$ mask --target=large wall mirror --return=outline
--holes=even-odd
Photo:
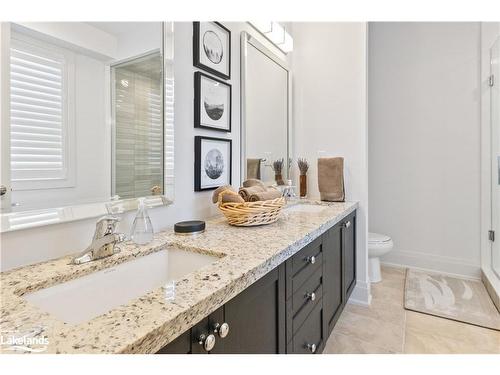
[[[174,182],[174,138],[173,24],[158,22],[74,22],[60,23],[2,23],[2,182],[2,231],[6,231],[126,211],[137,207],[137,197],[146,197],[150,206],[168,204],[173,200]]]
[[[283,161],[283,165],[281,177],[285,181],[290,178],[291,154],[291,73],[287,63],[268,49],[248,33],[244,32],[241,37],[241,52],[242,70],[241,99],[242,103],[241,120],[242,127],[241,136],[241,172],[242,180],[250,178],[257,178],[269,184],[280,183],[276,179],[273,163],[277,161]]]

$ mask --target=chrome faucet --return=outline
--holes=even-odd
[[[104,216],[97,221],[94,235],[91,244],[85,250],[75,257],[72,261],[73,264],[80,264],[85,263],[106,257],[117,253],[121,250],[115,247],[116,244],[125,240],[125,235],[123,234],[115,233],[116,227],[121,218],[113,216]]]

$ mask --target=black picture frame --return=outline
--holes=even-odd
[[[197,192],[211,190],[213,190],[220,186],[226,185],[230,185],[232,181],[232,140],[224,138],[218,138],[202,136],[195,136],[194,142],[195,150],[194,177],[194,190]],[[227,180],[223,181],[219,184],[211,186],[203,186],[202,179],[202,145],[203,141],[211,141],[225,143],[229,143],[228,152],[228,156],[229,158]]]
[[[228,69],[227,73],[222,71],[217,70],[207,65],[202,63],[200,60],[200,22],[193,22],[193,64],[194,66],[221,78],[227,80],[231,79],[231,33],[229,29],[228,29],[218,22],[213,21],[211,23],[217,26],[220,31],[227,34],[228,46]]]
[[[201,72],[195,72],[194,75],[194,128],[201,128],[230,133],[232,128],[232,87],[230,84],[209,75],[205,74]],[[202,83],[202,79],[207,79],[215,82],[228,88],[229,94],[228,113],[227,115],[228,127],[226,128],[217,127],[202,123],[202,112],[206,109],[203,106],[203,101],[201,97],[202,89],[201,85]]]

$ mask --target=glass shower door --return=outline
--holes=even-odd
[[[492,81],[490,82],[491,90],[491,179],[492,183],[491,187],[492,205],[492,230],[496,233],[496,238],[492,245],[492,267],[496,274],[500,277],[500,37],[495,43],[491,49],[491,76]]]

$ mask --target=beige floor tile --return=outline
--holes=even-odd
[[[389,304],[398,306],[402,309],[404,305],[404,288],[385,287],[384,285],[378,285],[371,288],[372,299],[372,303],[378,303],[387,305]]]
[[[386,349],[377,346],[362,340],[357,339],[353,337],[340,334],[332,333],[326,344],[324,349],[323,354],[389,354],[394,353]]]
[[[365,316],[382,321],[394,324],[403,327],[405,323],[405,312],[399,304],[387,303],[380,302],[379,300],[374,300],[369,307],[352,304],[347,304],[344,311],[353,313]]]
[[[406,328],[407,334],[406,341],[411,345],[415,345],[415,340],[427,337],[437,337],[442,341],[450,342],[448,345],[451,350],[459,351],[461,346],[465,352],[475,353],[488,352],[500,353],[500,332],[451,320],[411,311],[406,311]],[[456,343],[455,347],[452,343]]]
[[[404,279],[406,271],[406,267],[395,267],[382,265],[381,267],[382,275],[385,276],[394,276],[401,277]]]
[[[375,346],[394,352],[402,352],[403,347],[404,327],[394,324],[351,312],[344,311],[341,316],[334,330],[334,333],[342,334],[360,340],[370,343]]]
[[[499,353],[497,352],[491,351],[492,347],[486,347],[483,345],[474,345],[473,343],[466,341],[461,341],[437,334],[431,334],[420,331],[414,328],[407,328],[405,335],[404,353],[407,354],[488,354]]]
[[[351,304],[347,304],[332,334],[326,344],[324,353],[397,353],[401,352],[410,353],[437,353],[441,354],[462,353],[500,353],[500,332],[446,319],[404,310],[404,284],[406,268],[382,267],[382,282],[371,285],[372,303],[370,307]]]
[[[404,288],[405,279],[404,276],[398,275],[392,275],[394,274],[387,275],[383,273],[382,275],[383,279],[382,282],[370,284],[372,285],[372,289],[376,289],[379,287],[390,288],[394,288],[399,290],[403,290]]]

